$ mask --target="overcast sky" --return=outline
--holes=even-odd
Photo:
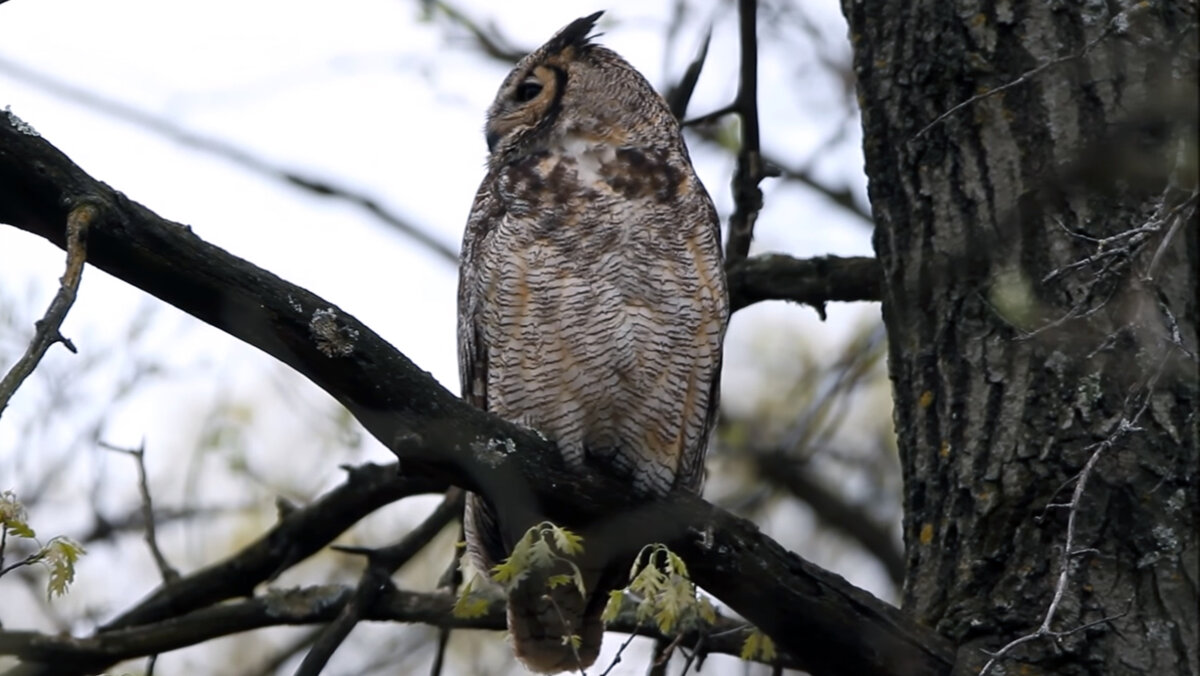
[[[107,111],[101,99],[213,141],[240,148],[268,164],[363,191],[456,251],[487,154],[481,131],[484,112],[507,68],[475,52],[466,32],[422,19],[417,0],[362,0],[350,3],[225,0],[196,3],[133,0],[13,0],[0,6],[0,107],[8,107],[88,172],[165,217],[190,225],[199,236],[322,296],[366,323],[456,393],[455,268],[354,205],[314,196]],[[138,348],[181,373],[106,413],[100,434],[111,442],[133,446],[146,438],[162,450],[181,444],[181,419],[203,403],[235,393],[257,401],[279,383],[271,360],[90,267],[62,332],[81,349],[77,357],[55,346],[45,361],[46,376],[20,392],[0,423],[0,489],[17,488],[46,470],[37,459],[80,435],[79,421],[65,420],[31,439],[20,435],[23,420],[54,413],[42,405],[69,392],[74,406],[106,401],[115,382],[149,358],[120,349],[133,319],[151,307],[153,320]],[[716,23],[710,57],[692,105],[693,116],[726,104],[736,90],[737,42],[734,2],[695,2],[669,53],[664,42],[674,3],[663,0],[492,3],[466,0],[458,6],[472,16],[489,19],[519,47],[535,47],[575,17],[605,8],[600,41],[617,50],[659,87],[679,77],[697,49],[705,23]],[[764,147],[810,168],[823,180],[865,196],[858,128],[840,115],[847,91],[817,63],[817,57],[845,62],[849,49],[835,0],[796,3],[828,43],[807,52],[763,49],[760,98]],[[777,371],[771,338],[782,328],[830,346],[879,312],[876,305],[831,306],[825,325],[806,307],[764,304],[738,313],[731,327],[723,386],[726,412],[752,409],[760,383]],[[800,256],[870,254],[870,229],[860,220],[808,190],[769,180],[753,253],[777,251]],[[22,349],[62,275],[63,252],[17,229],[0,225],[0,301],[21,333],[0,335],[0,368],[6,368]],[[68,496],[73,486],[130,489],[128,466],[91,453],[55,483]],[[692,139],[696,167],[723,215],[730,211],[731,157]],[[87,517],[65,509],[38,513],[48,529],[77,527]],[[179,469],[165,450],[149,458],[152,473],[169,486]],[[327,477],[305,484],[314,491],[337,481],[337,456],[325,459]],[[287,405],[264,415],[286,430],[296,411]],[[848,571],[868,588],[886,587],[872,571]],[[98,375],[77,384],[70,378],[83,362]],[[762,31],[798,30],[795,26],[766,24]],[[387,452],[375,447],[367,456],[384,462]],[[129,496],[92,498],[115,503]]]

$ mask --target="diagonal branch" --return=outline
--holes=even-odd
[[[237,597],[249,595],[258,586],[323,548],[351,526],[378,508],[409,496],[445,490],[445,483],[421,477],[409,477],[398,473],[395,465],[365,465],[349,468],[346,481],[310,505],[290,512],[272,528],[231,557],[186,575],[178,580],[161,586],[134,607],[102,626],[101,633],[155,622]]]
[[[639,502],[623,480],[598,472],[567,472],[556,448],[539,435],[474,408],[450,393],[367,327],[318,296],[207,243],[181,225],[167,221],[89,176],[43,139],[20,130],[13,115],[0,115],[0,219],[63,246],[63,205],[84,196],[102,206],[89,234],[89,262],[286,363],[337,399],[376,437],[396,450],[410,479],[425,491],[445,481],[481,493],[498,509],[502,528],[523,531],[535,514],[574,528],[577,523],[601,552],[656,541],[666,543],[685,558],[695,581],[768,634],[804,668],[816,674],[861,674],[865,676],[941,676],[949,673],[954,653],[949,643],[889,605],[781,547],[752,525],[692,495],[673,495],[651,506]],[[153,621],[171,608],[160,604],[109,623],[108,630]],[[255,575],[295,558],[264,543]],[[210,582],[227,590],[245,585],[215,576]],[[190,591],[193,608],[199,596],[215,602],[207,588]],[[311,548],[315,540],[302,531],[294,536]]]
[[[367,556],[368,562],[351,599],[343,608],[334,621],[327,625],[318,636],[296,672],[296,676],[318,676],[334,653],[361,619],[366,619],[370,609],[388,585],[392,574],[422,549],[448,524],[461,514],[463,506],[463,492],[453,488],[436,510],[401,541],[384,549],[363,551]],[[334,547],[346,551],[356,551],[349,548]]]
[[[878,522],[862,510],[850,504],[841,496],[832,491],[805,471],[802,463],[785,453],[776,452],[757,455],[759,471],[764,479],[784,488],[797,498],[807,503],[822,521],[852,538],[880,561],[894,584],[898,587],[903,584],[905,565],[903,552],[897,544],[898,539],[887,526]]]
[[[74,353],[76,349],[72,342],[61,335],[60,327],[75,299],[86,258],[86,235],[89,224],[96,215],[96,210],[92,206],[82,205],[69,212],[64,220],[66,224],[67,258],[66,269],[60,283],[60,287],[42,319],[36,323],[34,336],[26,352],[0,381],[0,415],[7,406],[11,398],[34,369],[52,345],[61,341],[67,349]]]
[[[23,673],[42,673],[63,676],[98,671],[121,661],[182,648],[224,636],[278,625],[306,625],[332,622],[353,601],[354,588],[341,585],[317,585],[288,589],[271,589],[259,595],[195,611],[166,622],[134,627],[86,638],[22,631],[0,631],[0,655],[16,656],[29,664],[55,664],[49,670],[41,672],[25,669]],[[493,603],[481,617],[459,618],[452,613],[455,597],[447,592],[423,593],[400,590],[389,580],[384,582],[375,601],[364,609],[362,620],[425,624],[445,628],[502,631],[506,628],[504,603]],[[745,623],[729,618],[719,618],[705,639],[706,651],[717,654],[738,655],[746,632]],[[654,638],[664,638],[652,623],[639,624],[634,610],[630,607],[608,626],[612,631]],[[793,656],[783,652],[777,662],[783,666],[794,668],[799,665]],[[696,643],[698,635],[691,631],[683,636],[685,642]]]

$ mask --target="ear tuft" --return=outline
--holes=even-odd
[[[602,9],[588,16],[577,19],[561,30],[545,45],[544,49],[547,54],[556,54],[570,47],[583,48],[589,45],[590,34],[599,18],[604,13]]]

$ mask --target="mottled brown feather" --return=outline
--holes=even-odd
[[[521,61],[504,81],[488,114],[489,163],[464,234],[459,294],[459,357],[463,394],[471,403],[538,431],[557,443],[568,466],[602,465],[606,470],[628,476],[634,488],[649,499],[679,488],[698,492],[703,479],[703,459],[717,408],[722,341],[729,314],[716,211],[692,167],[681,132],[668,107],[643,77],[617,54],[587,39],[598,14],[575,21],[539,49]],[[589,596],[583,599],[570,584],[547,591],[545,572],[529,576],[509,594],[508,616],[515,654],[533,671],[552,672],[588,666],[597,656],[603,631],[599,617],[607,587],[620,581],[603,567],[583,570]],[[465,518],[468,553],[485,571],[509,553],[493,509],[477,496],[469,496]],[[578,654],[562,641],[563,634],[580,634]]]

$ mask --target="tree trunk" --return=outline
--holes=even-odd
[[[969,1],[845,0],[859,85],[877,253],[881,264],[897,427],[905,482],[906,612],[960,645],[955,674],[978,674],[996,651],[1025,636],[987,667],[990,674],[1200,674],[1198,603],[1196,285],[1200,254],[1196,238],[1196,16],[1191,2],[1099,3]]]

